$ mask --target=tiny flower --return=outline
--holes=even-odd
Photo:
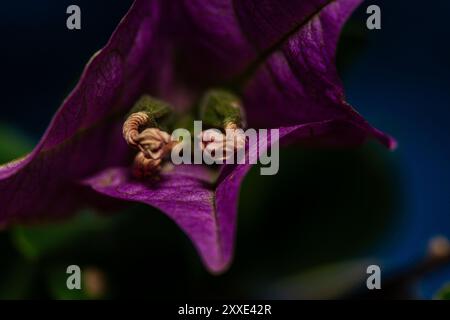
[[[159,171],[162,160],[171,150],[175,143],[171,141],[171,136],[166,132],[156,127],[162,118],[170,113],[170,107],[160,101],[144,95],[137,102],[132,110],[137,112],[132,112],[124,122],[122,132],[125,140],[129,146],[141,150],[134,159],[133,168],[133,175],[141,178],[155,176]]]
[[[321,146],[353,146],[361,144],[368,138],[375,138],[390,149],[395,148],[395,140],[372,126],[347,103],[334,61],[340,30],[353,10],[360,4],[361,0],[282,0],[205,1],[201,0],[136,0],[103,49],[90,60],[78,83],[57,112],[40,142],[31,153],[23,158],[0,167],[0,226],[66,218],[85,205],[96,206],[110,199],[144,203],[158,208],[172,219],[191,239],[208,270],[214,273],[223,272],[230,264],[233,256],[239,188],[251,164],[225,165],[217,169],[206,165],[178,165],[169,170],[160,170],[166,154],[173,145],[167,141],[168,129],[184,122],[182,117],[188,115],[202,119],[209,127],[221,130],[221,134],[202,147],[219,143],[230,151],[232,139],[235,149],[242,146],[244,138],[237,130],[241,128],[279,128],[279,140],[271,143],[300,141]],[[236,130],[233,137],[224,139],[223,132],[227,129]],[[245,151],[251,155],[257,153],[256,145],[251,145]],[[200,106],[200,116],[194,112]],[[215,90],[210,87],[229,88]]]
[[[148,128],[133,136],[133,139],[127,139],[131,134],[125,134],[127,142],[131,140],[130,146],[136,147],[140,150],[135,157],[133,165],[133,175],[140,178],[154,176],[159,172],[161,163],[164,157],[171,151],[173,144],[170,139],[171,138],[169,134],[156,128]],[[127,119],[135,118],[136,113],[134,113]],[[129,123],[129,119],[124,123],[124,129]]]
[[[199,146],[202,151],[207,150],[209,153],[215,150],[218,150],[219,147],[222,151],[222,149],[225,145],[226,139],[222,133],[216,129],[207,129],[209,130],[202,131],[199,136]]]
[[[225,134],[216,129],[209,129],[202,132],[199,136],[199,148],[206,153],[206,155],[215,160],[216,162],[221,163],[234,156],[235,152],[241,150],[245,148],[246,140],[244,132],[240,129],[227,127]]]
[[[226,143],[227,147],[235,150],[239,150],[245,148],[246,138],[245,134],[243,130],[235,127],[233,128],[227,127],[225,137],[226,135]]]
[[[171,136],[166,132],[162,131],[157,128],[147,128],[138,135],[136,139],[138,147],[145,156],[145,157],[153,159],[160,159],[166,155],[171,149],[170,144]]]

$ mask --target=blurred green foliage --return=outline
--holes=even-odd
[[[442,300],[450,300],[450,283],[446,283],[437,293],[436,292],[435,299]]]
[[[24,155],[32,149],[32,145],[30,141],[23,135],[12,127],[5,124],[0,123],[0,164],[6,163],[13,160],[18,158]]]
[[[344,261],[315,267],[307,270],[299,274],[285,278],[266,289],[268,295],[274,295],[278,298],[283,299],[336,299],[344,297],[350,294],[353,290],[357,290],[364,284],[367,278],[366,267],[375,262],[368,259],[364,260],[360,260]]]
[[[95,233],[105,229],[111,224],[112,220],[103,218],[90,211],[82,211],[74,218],[65,223],[57,223],[34,226],[23,226],[14,227],[11,231],[13,241],[16,247],[26,258],[34,260],[34,259],[57,252],[58,249],[66,247],[73,243],[79,242],[84,238],[86,238]]]

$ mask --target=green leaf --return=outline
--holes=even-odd
[[[18,131],[9,126],[4,124],[0,124],[0,164],[3,164],[18,158],[24,155],[29,152],[32,148],[32,143],[23,135]]]
[[[112,220],[95,214],[89,211],[84,211],[77,215],[73,218],[63,223],[59,222],[44,225],[32,226],[19,226],[12,229],[12,239],[18,250],[27,258],[33,260],[45,255],[53,253],[94,233],[105,229],[113,223]]]
[[[319,266],[306,271],[297,275],[291,276],[276,283],[272,288],[277,294],[277,296],[292,299],[334,299],[342,297],[364,284],[367,277],[366,268],[374,262],[367,260],[352,260]]]
[[[446,284],[436,293],[434,298],[438,300],[450,300],[450,282]]]

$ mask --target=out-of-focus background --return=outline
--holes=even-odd
[[[347,24],[339,47],[338,64],[350,103],[374,125],[396,137],[399,142],[399,149],[392,153],[374,142],[353,150],[315,150],[293,147],[281,151],[280,173],[275,176],[260,176],[256,167],[246,179],[241,190],[235,259],[230,270],[222,276],[212,276],[206,272],[187,237],[163,213],[144,205],[135,205],[106,219],[87,209],[66,223],[0,230],[0,298],[18,299],[27,298],[111,298],[134,297],[183,298],[335,298],[358,297],[434,298],[445,295],[445,285],[450,282],[450,264],[424,265],[430,240],[438,236],[450,237],[450,149],[448,145],[450,109],[450,30],[447,24],[450,2],[438,1],[425,5],[419,0],[406,3],[398,1],[366,1]],[[76,83],[84,65],[92,54],[103,46],[132,1],[42,1],[3,2],[0,9],[0,62],[2,73],[0,91],[0,164],[29,152],[40,138],[57,108]],[[72,264],[81,265],[84,277],[83,291],[70,291],[65,288],[66,267]],[[383,290],[373,293],[365,289],[366,267],[374,263],[381,266]],[[376,3],[382,8],[382,30],[370,31],[365,28],[366,7]],[[66,7],[71,4],[80,5],[82,13],[82,29],[77,31],[66,30]]]

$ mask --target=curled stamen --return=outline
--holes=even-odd
[[[141,151],[135,156],[133,167],[133,172],[136,177],[140,178],[153,176],[161,170],[161,163],[165,156],[170,153],[172,149],[177,142],[170,141],[170,137],[167,133],[155,128],[151,128],[143,131],[137,138],[138,146]]]
[[[157,128],[147,128],[143,130],[142,129],[149,125],[150,119],[149,115],[145,112],[135,112],[128,117],[123,126],[123,136],[128,145],[139,149],[140,151],[135,157],[133,165],[133,174],[137,177],[149,177],[159,172],[162,159],[171,150],[172,146],[169,134]]]
[[[133,175],[138,178],[150,177],[153,176],[160,171],[161,167],[160,165],[162,160],[163,159],[155,159],[147,158],[144,154],[143,152],[139,152],[136,156],[134,160],[133,167]]]
[[[148,125],[150,119],[146,112],[137,112],[131,114],[125,122],[123,126],[123,136],[127,143],[131,146],[139,149],[141,151],[135,156],[133,167],[133,172],[135,176],[140,178],[152,176],[159,172],[162,160],[171,150],[174,144],[169,134],[157,128],[147,128],[143,130],[141,129]]]
[[[172,149],[176,142],[171,142],[171,137],[168,133],[161,130],[160,127],[170,126],[172,107],[165,102],[144,94],[139,99],[132,108],[128,117],[123,125],[123,136],[127,144],[139,150],[134,160],[133,169],[135,176],[140,177],[146,177],[151,176],[159,172],[161,163],[164,158]]]
[[[166,146],[170,144],[170,135],[167,133],[156,128],[148,128],[143,131],[136,137],[136,141],[140,150],[142,151],[147,158],[158,159],[164,157],[167,152],[169,148]]]
[[[137,112],[131,114],[127,119],[123,125],[123,136],[127,143],[128,144],[133,147],[138,147],[137,139],[139,134],[139,129],[144,126],[148,124],[149,120],[149,116],[144,112]]]

